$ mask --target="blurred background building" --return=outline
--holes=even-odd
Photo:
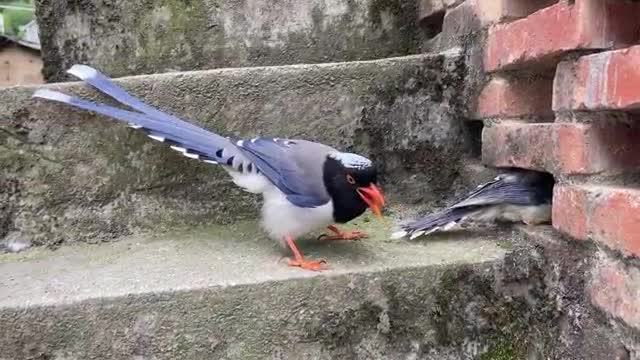
[[[4,87],[16,85],[39,84],[44,83],[42,72],[42,63],[38,30],[38,26],[36,22],[33,0],[0,0],[0,86]]]

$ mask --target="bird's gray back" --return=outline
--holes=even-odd
[[[305,179],[305,187],[310,193],[323,198],[330,198],[325,185],[323,177],[323,166],[329,154],[339,152],[335,148],[322,144],[305,140],[292,140],[293,144],[288,152],[291,161],[295,163],[300,172],[300,176]]]

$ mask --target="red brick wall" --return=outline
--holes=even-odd
[[[612,319],[616,319],[640,331],[640,201],[640,2],[621,0],[534,1],[530,0],[466,0],[452,3],[444,15],[445,22],[461,13],[465,14],[459,22],[468,22],[470,12],[476,15],[474,32],[482,31],[482,64],[485,80],[470,118],[485,121],[482,139],[482,159],[488,165],[498,167],[517,167],[551,172],[556,178],[553,203],[553,226],[557,231],[578,242],[596,245],[599,256],[591,273],[586,296]],[[421,17],[431,16],[426,10]],[[441,1],[443,9],[449,3]]]
[[[484,70],[492,76],[479,99],[477,112],[480,118],[499,117],[494,125],[485,129],[483,136],[483,160],[494,166],[512,166],[547,171],[555,174],[558,184],[554,190],[553,213],[553,227],[577,241],[589,241],[607,249],[593,271],[589,291],[593,304],[632,327],[640,329],[640,280],[638,267],[623,264],[625,257],[640,257],[640,188],[638,183],[618,181],[626,175],[640,172],[640,119],[633,113],[640,108],[640,46],[634,46],[640,37],[640,4],[616,0],[577,0],[572,5],[561,1],[515,21],[498,23],[488,28],[484,53]],[[539,74],[534,81],[504,80],[503,75],[515,76],[524,71]],[[549,114],[555,114],[546,123],[528,123],[527,117]],[[547,80],[552,73],[553,81]]]

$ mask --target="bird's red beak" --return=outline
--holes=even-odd
[[[382,218],[381,209],[384,204],[384,199],[383,195],[379,189],[375,184],[371,184],[367,187],[360,187],[356,189],[359,195],[377,217]]]

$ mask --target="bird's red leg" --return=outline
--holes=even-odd
[[[324,269],[326,266],[326,260],[322,259],[316,261],[310,260],[305,260],[300,252],[297,248],[294,242],[292,237],[286,235],[285,240],[290,249],[294,255],[294,259],[289,259],[288,265],[294,267],[299,267],[307,270],[318,271]]]
[[[369,237],[366,233],[359,231],[342,231],[335,226],[330,224],[327,228],[336,234],[334,235],[327,235],[325,234],[320,236],[319,239],[330,240],[358,240]]]

